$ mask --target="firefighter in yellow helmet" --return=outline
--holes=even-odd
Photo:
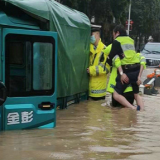
[[[89,96],[94,100],[106,99],[105,98],[106,94],[107,82],[107,75],[109,72],[110,67],[106,62],[107,56],[103,51],[106,47],[102,42],[100,36],[100,28],[92,28],[91,32],[91,36],[90,53],[90,65],[88,69],[87,67],[87,71],[90,77],[89,78]]]

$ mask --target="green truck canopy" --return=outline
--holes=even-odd
[[[90,30],[91,28],[90,21],[86,15],[78,11],[69,8],[53,0],[2,0],[9,3],[23,10],[28,14],[41,21],[45,21],[45,20],[49,21],[49,30],[52,31],[58,32],[58,78],[57,76],[58,84],[58,97],[65,97],[73,95],[79,93],[84,92],[88,90],[88,76],[86,72],[86,68],[88,67],[89,57]]]

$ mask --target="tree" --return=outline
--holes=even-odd
[[[110,43],[112,39],[113,22],[113,18],[115,18],[117,24],[121,23],[121,24],[125,25],[125,22],[128,18],[128,10],[129,0],[76,0],[61,0],[61,3],[84,13],[91,19],[92,16],[95,16],[96,21],[94,23],[102,25],[103,35],[103,41],[106,42]],[[130,35],[134,38],[139,37],[143,37],[147,38],[150,35],[154,35],[155,39],[159,40],[160,42],[160,18],[159,20],[160,14],[160,0],[132,0],[132,7],[131,18],[134,22],[133,26],[133,30]]]
[[[159,24],[160,10],[159,12],[160,5],[160,1],[158,0],[151,0],[153,1],[147,0],[143,0],[135,1],[133,0],[132,3],[132,10],[131,15],[132,19],[134,22],[133,26],[133,30],[131,33],[132,36],[135,37],[139,37],[141,42],[143,37],[144,37],[146,41],[147,39],[150,35],[155,35],[155,33],[158,34],[160,30]],[[157,39],[158,41],[158,36]]]

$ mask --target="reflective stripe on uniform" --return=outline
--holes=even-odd
[[[141,62],[146,62],[146,58],[145,60],[144,58],[139,61]]]
[[[109,73],[109,71],[105,65],[101,63],[99,65],[103,68],[105,68],[103,69],[107,72],[105,73]]]
[[[117,55],[113,57],[112,62],[115,62],[116,59],[120,57]]]
[[[115,39],[120,43],[123,53],[121,53],[123,57],[121,60],[121,65],[125,65],[130,64],[140,63],[140,59],[137,55],[135,50],[134,41],[133,39],[128,36],[120,36]]]
[[[97,65],[96,67],[96,74],[98,77],[99,73],[99,69]]]
[[[106,92],[106,89],[101,89],[103,90],[91,90],[91,93],[98,94]]]
[[[135,50],[135,46],[132,44],[123,44],[125,45],[121,45],[123,52],[130,50],[136,51]]]

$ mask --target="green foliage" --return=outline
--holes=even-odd
[[[110,0],[111,6],[112,11],[114,16],[119,24],[120,23],[122,22],[123,24],[125,22],[127,17],[126,17],[128,10],[127,11],[129,2],[128,0],[117,0],[119,1],[115,0]]]
[[[117,23],[123,23],[127,20],[126,19],[128,4],[128,0],[62,0],[61,2],[65,5],[78,10],[87,14],[90,19],[91,19],[92,16],[95,16],[96,22],[94,23],[102,25],[103,29],[103,35],[102,37],[105,42],[107,41],[108,43],[112,41],[113,17],[115,17]]]
[[[95,16],[96,20],[95,24],[101,24],[103,27],[103,35],[104,40],[109,41],[111,41],[111,35],[113,24],[113,18],[114,16],[116,20],[116,24],[120,23],[125,24],[125,22],[128,18],[128,12],[129,0],[62,0],[61,2],[65,5],[78,10],[87,14],[90,20],[92,16]],[[143,36],[147,37],[150,35],[154,35],[155,39],[160,40],[160,0],[132,0],[131,18],[134,22],[133,26],[133,30],[131,33],[132,37]]]
[[[147,0],[140,0],[138,1],[133,1],[132,7],[132,11],[131,16],[132,14],[132,19],[134,22],[134,32],[137,32],[137,34],[148,35],[152,34],[153,29],[155,25],[157,25],[158,20],[159,22],[159,15],[160,17],[159,10],[159,0],[151,0],[153,1]]]
[[[107,20],[110,22],[113,17],[113,15],[120,24],[121,20],[124,21],[125,18],[126,21],[126,17],[124,18],[124,14],[125,16],[127,11],[126,11],[128,4],[128,0],[62,0],[61,2],[65,5],[66,5],[72,8],[76,9],[85,13],[90,17],[94,15],[96,17],[97,21],[97,23],[101,23],[103,21]]]

